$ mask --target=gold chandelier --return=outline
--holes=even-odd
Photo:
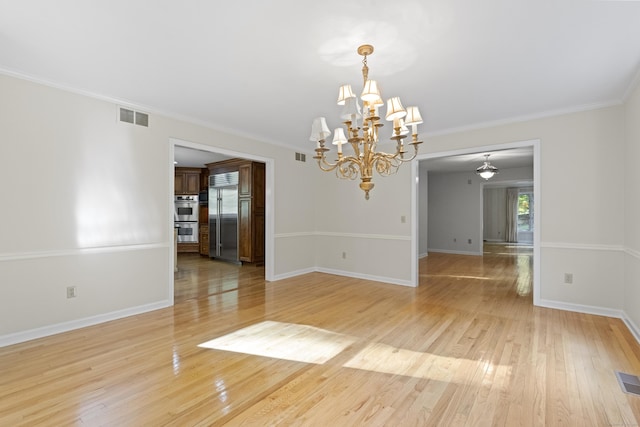
[[[327,172],[335,170],[338,177],[345,179],[355,179],[359,175],[361,180],[360,187],[365,193],[365,199],[369,200],[369,192],[374,186],[372,175],[374,168],[381,176],[388,176],[396,172],[401,164],[413,160],[418,152],[418,145],[423,142],[418,140],[417,125],[423,123],[418,107],[403,108],[399,97],[391,97],[387,102],[386,120],[393,122],[393,130],[390,139],[396,142],[396,149],[394,154],[376,151],[381,124],[378,109],[383,103],[376,81],[368,78],[367,56],[372,54],[374,49],[372,45],[362,45],[357,50],[358,54],[364,57],[362,71],[364,86],[360,98],[363,103],[363,111],[350,85],[340,86],[337,104],[343,106],[341,117],[344,121],[347,137],[342,128],[336,128],[332,144],[337,146],[337,159],[334,164],[327,161],[325,154],[329,149],[325,147],[325,139],[331,135],[324,117],[314,118],[310,139],[317,143],[314,159],[318,161],[319,168]],[[409,132],[408,125],[412,125],[412,141],[408,144],[413,146],[413,154],[407,158],[403,140]],[[343,155],[342,145],[347,143],[352,145],[353,155]]]

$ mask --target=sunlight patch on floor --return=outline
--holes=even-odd
[[[429,379],[445,382],[453,382],[463,384],[473,381],[480,385],[486,375],[494,376],[498,378],[503,378],[511,374],[511,366],[497,365],[485,360],[474,360],[435,355],[430,353],[420,352],[399,348],[381,343],[371,343],[344,365],[345,367],[390,374]],[[478,372],[482,375],[474,375]]]
[[[341,352],[356,341],[354,337],[332,332],[311,326],[271,321],[264,321],[199,345],[199,347],[221,350],[300,362],[318,364],[323,364]]]
[[[199,347],[307,363],[324,364],[356,342],[357,338],[310,326],[270,321],[264,321],[199,345]],[[468,383],[472,380],[478,386],[487,375],[502,378],[508,377],[512,371],[510,366],[496,365],[486,360],[474,360],[443,356],[399,348],[381,343],[370,343],[342,367],[381,373],[428,379],[445,382]]]

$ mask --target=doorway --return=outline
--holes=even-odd
[[[515,150],[526,148],[530,150],[533,169],[533,187],[530,194],[533,201],[540,199],[540,140],[530,140],[491,146],[477,147],[459,150],[419,155],[413,164],[412,171],[412,182],[416,184],[412,185],[412,211],[416,220],[412,222],[412,279],[414,286],[418,286],[419,277],[418,264],[418,258],[422,256],[428,256],[428,251],[424,242],[428,241],[429,227],[424,225],[428,223],[424,219],[427,214],[427,194],[428,176],[421,164],[431,159],[451,160],[452,165],[457,160],[472,156],[477,156],[487,152]],[[533,305],[539,305],[541,292],[540,269],[540,215],[538,205],[533,202],[530,207],[529,217],[533,226],[531,231],[533,248]],[[478,221],[480,225],[479,235],[482,236],[482,207],[481,204],[478,208]],[[473,171],[473,169],[467,168],[467,171]]]
[[[250,160],[264,164],[264,191],[265,195],[264,208],[264,263],[261,269],[264,273],[264,279],[268,281],[273,280],[274,268],[274,243],[273,239],[274,221],[273,197],[274,173],[274,160],[269,158],[219,148],[178,139],[170,138],[169,145],[170,173],[169,188],[171,204],[169,209],[170,215],[168,222],[172,234],[174,227],[174,208],[173,204],[175,185],[174,171],[176,166],[174,160],[176,151],[186,149],[197,157],[199,155],[207,159],[215,158],[221,160],[235,158]],[[170,244],[171,248],[171,273],[169,283],[171,296],[175,296],[174,266],[178,257],[175,241],[172,239]],[[194,256],[200,257],[199,253]]]

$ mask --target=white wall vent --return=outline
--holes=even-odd
[[[140,112],[135,112],[135,124],[142,126],[148,127],[148,124],[149,118],[148,114]]]
[[[120,121],[129,123],[133,124],[134,122],[134,111],[132,110],[127,109],[123,108],[119,108],[119,119]]]
[[[140,112],[129,109],[123,107],[119,107],[119,121],[142,126],[148,127],[149,123],[149,117],[147,113]]]

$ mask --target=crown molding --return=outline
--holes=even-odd
[[[300,148],[280,141],[276,141],[248,132],[239,131],[235,129],[231,129],[209,121],[197,119],[174,112],[160,109],[128,100],[124,99],[116,98],[54,82],[49,80],[22,73],[6,68],[0,68],[0,74],[53,88],[83,96],[136,110],[143,111],[150,114],[156,114],[171,119],[177,120],[206,128],[212,130],[252,140],[256,142],[264,143],[300,152]]]

